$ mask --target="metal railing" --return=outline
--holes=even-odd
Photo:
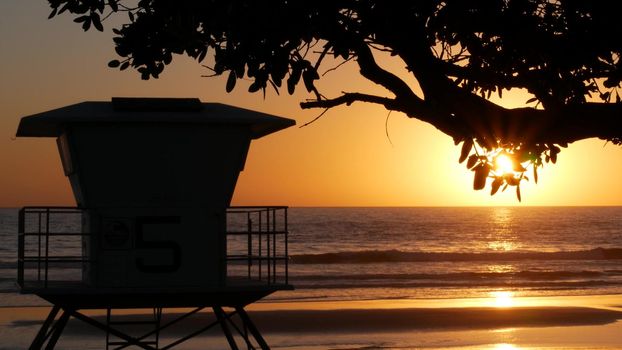
[[[50,278],[50,268],[64,265],[69,267],[78,265],[81,277],[81,264],[87,262],[82,253],[82,237],[89,234],[81,232],[81,224],[83,210],[75,207],[25,207],[19,210],[18,219],[18,240],[17,281],[20,287],[24,287],[26,273],[30,273],[29,280],[47,289]]]
[[[229,279],[255,281],[270,284],[288,284],[289,261],[288,246],[288,207],[282,206],[256,207],[252,206],[239,206],[227,208],[227,275]]]
[[[19,210],[18,223],[18,239],[17,282],[23,289],[25,285],[48,289],[50,282],[82,281],[82,271],[85,263],[96,263],[84,255],[83,237],[91,234],[83,231],[82,222],[86,209],[72,207],[25,207]],[[227,208],[226,227],[227,251],[222,253],[225,258],[226,285],[238,283],[245,283],[269,285],[288,285],[288,236],[287,207],[281,206],[263,207],[240,206]]]

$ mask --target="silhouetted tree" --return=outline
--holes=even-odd
[[[468,160],[467,164],[475,173],[474,187],[481,190],[492,177],[492,194],[503,184],[516,186],[520,200],[519,184],[524,177],[525,166],[531,164],[535,171],[545,160],[555,162],[561,146],[582,139],[596,137],[620,144],[622,136],[622,106],[619,87],[622,76],[622,17],[616,0],[330,0],[325,1],[279,0],[145,0],[126,2],[122,0],[48,0],[53,9],[50,18],[66,10],[78,16],[74,19],[86,30],[93,26],[101,32],[103,20],[113,14],[127,13],[127,23],[113,30],[116,52],[123,59],[110,61],[109,67],[135,68],[144,79],[157,78],[177,54],[186,54],[202,62],[208,54],[214,54],[213,74],[227,74],[226,91],[233,91],[237,80],[246,77],[253,79],[248,91],[255,92],[272,87],[278,91],[285,87],[291,95],[300,84],[315,98],[301,103],[302,108],[327,108],[359,102],[374,103],[429,123],[463,144],[460,161]],[[362,77],[385,88],[384,96],[361,91],[345,92],[338,96],[324,96],[314,84],[329,67],[324,67],[328,55],[342,62],[354,61]],[[515,88],[525,89],[534,97],[525,103],[531,107],[509,109],[488,101],[491,94]],[[420,85],[422,93],[415,92],[403,77],[380,66],[373,54],[382,51],[400,60]],[[511,156],[516,172],[509,174],[495,170],[494,158],[500,154]]]

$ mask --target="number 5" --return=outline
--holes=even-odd
[[[181,250],[177,242],[168,240],[156,241],[148,241],[144,240],[144,225],[179,225],[181,221],[179,216],[162,216],[158,217],[136,217],[136,238],[135,247],[136,249],[159,250],[167,250],[171,252],[173,257],[171,264],[146,264],[143,258],[141,257],[136,258],[136,265],[139,271],[147,273],[168,273],[177,271],[181,264]]]

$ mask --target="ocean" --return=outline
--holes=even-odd
[[[300,301],[433,298],[466,298],[489,297],[491,293],[508,292],[518,296],[586,295],[622,294],[622,207],[528,207],[380,208],[289,208],[289,277],[296,290],[278,292],[269,297],[269,301]],[[18,295],[16,285],[17,209],[0,209],[0,306],[48,305],[37,297]]]

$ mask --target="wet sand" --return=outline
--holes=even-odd
[[[592,296],[588,297],[557,297],[514,300],[518,306],[506,307],[481,306],[487,303],[469,299],[423,300],[377,300],[357,302],[314,302],[258,303],[249,308],[251,317],[274,348],[317,349],[364,348],[403,348],[528,349],[546,348],[607,349],[622,348],[622,311],[619,307],[622,296]],[[0,349],[17,349],[27,347],[50,308],[44,307],[10,307],[0,309]],[[103,332],[81,322],[71,320],[57,349],[101,348],[105,345]],[[203,312],[163,332],[164,339],[172,339],[189,333],[213,321],[212,313]],[[219,328],[215,327],[209,334],[179,348],[184,349],[199,349],[207,343],[215,349],[228,349]],[[145,314],[144,310],[124,310],[116,313],[118,319],[135,319],[138,313]],[[171,319],[184,310],[167,310],[163,323]],[[105,314],[99,311],[88,313],[105,323]]]

